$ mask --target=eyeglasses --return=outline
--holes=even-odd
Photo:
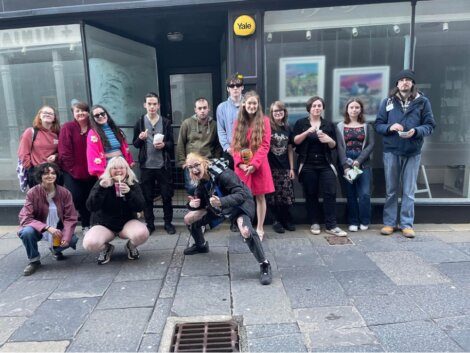
[[[49,116],[53,116],[56,115],[52,112],[42,111],[41,114],[44,115]]]
[[[196,163],[193,165],[187,165],[188,170],[196,169],[200,167],[201,165],[201,163]]]
[[[243,84],[230,84],[228,85],[227,86],[227,87],[232,88],[239,88],[243,86]]]
[[[284,110],[282,109],[280,110],[273,110],[273,114],[276,114],[284,112]]]
[[[99,119],[100,117],[104,117],[106,116],[106,112],[103,111],[103,112],[98,113],[93,115],[94,120],[95,119]]]

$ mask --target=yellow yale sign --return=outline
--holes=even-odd
[[[250,16],[246,15],[242,15],[237,18],[234,23],[233,27],[234,33],[238,36],[249,36],[253,34],[255,32],[256,26],[254,19]]]

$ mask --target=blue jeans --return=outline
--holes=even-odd
[[[369,225],[371,217],[370,189],[371,177],[371,168],[364,168],[362,174],[352,183],[346,182],[348,215],[349,224],[358,226],[360,225]]]
[[[414,205],[416,184],[420,163],[421,154],[409,157],[398,156],[388,152],[384,152],[383,155],[386,189],[386,198],[384,207],[383,219],[384,225],[395,227],[399,226],[401,229],[413,227],[414,217]],[[400,213],[398,213],[398,201],[400,189],[400,181],[402,188],[402,199]]]
[[[184,177],[184,185],[186,190],[189,195],[194,196],[195,191],[196,189],[196,185],[193,184],[190,178],[189,171],[188,167],[183,169]]]
[[[38,248],[38,243],[42,238],[42,234],[34,228],[30,226],[26,226],[26,227],[19,231],[18,235],[22,241],[25,247],[28,258],[30,262],[39,261],[40,259],[40,254]],[[74,233],[68,247],[54,247],[53,252],[60,252],[70,247],[75,248],[78,241],[78,238]]]

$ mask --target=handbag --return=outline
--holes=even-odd
[[[16,170],[20,188],[21,192],[26,192],[28,185],[28,169],[24,166],[22,161],[19,158],[18,161]],[[32,134],[31,149],[32,151],[34,140],[36,139],[38,131],[38,128],[34,127],[32,129]]]

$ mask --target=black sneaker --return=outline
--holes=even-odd
[[[260,277],[259,279],[261,284],[263,285],[267,285],[271,284],[272,280],[272,274],[271,267],[269,262],[265,262],[260,265]]]
[[[151,235],[156,229],[154,225],[148,225],[146,226],[149,232],[149,235]]]
[[[198,246],[195,244],[189,247],[184,250],[184,255],[192,255],[200,253],[208,253],[209,251],[209,245],[207,240],[203,246]]]
[[[274,222],[272,226],[273,230],[277,233],[285,233],[285,230],[281,223],[280,223],[276,221],[277,222]]]
[[[24,277],[25,276],[29,276],[36,272],[37,269],[41,266],[41,262],[39,261],[33,261],[35,262],[30,262],[25,268],[23,272]]]
[[[175,234],[176,232],[176,230],[174,226],[170,223],[165,223],[164,226],[164,228],[168,234]]]
[[[129,239],[126,244],[125,248],[127,252],[128,259],[133,260],[135,260],[139,258],[139,252],[137,248],[133,245],[131,243]]]
[[[231,233],[232,232],[239,232],[239,229],[236,223],[232,223],[230,226]]]
[[[98,257],[97,262],[99,265],[103,265],[109,262],[111,258],[111,256],[114,250],[114,246],[111,244],[107,244],[105,249],[104,250],[100,252]]]
[[[286,230],[291,231],[295,231],[296,229],[295,225],[291,223],[285,223],[287,224],[283,224],[283,226]]]
[[[57,261],[62,261],[66,259],[66,255],[65,257],[62,252],[57,252],[53,250],[50,252],[52,253],[52,257]]]

